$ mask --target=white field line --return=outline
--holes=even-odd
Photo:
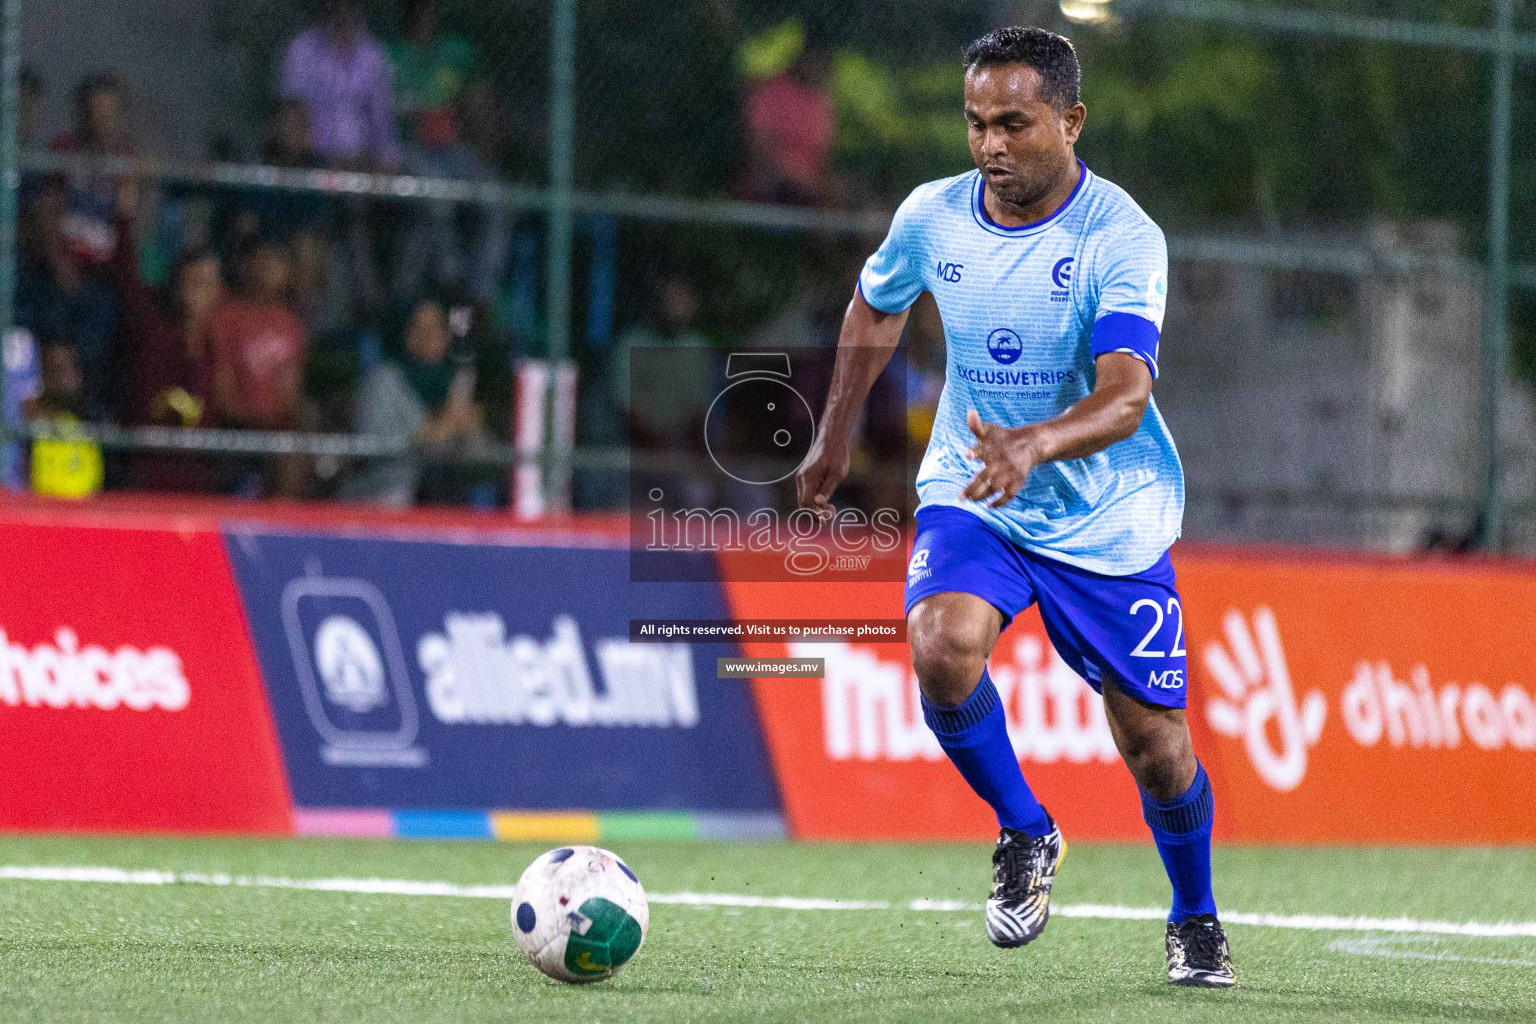
[[[283,877],[75,866],[0,866],[0,880],[146,885],[194,885],[318,891],[376,895],[427,896],[510,899],[513,885],[462,885],[448,882],[369,878],[296,879]],[[1287,915],[1222,911],[1222,923],[1293,930],[1398,933],[1500,938],[1536,937],[1536,922],[1464,923],[1410,919],[1299,914]],[[957,901],[914,900],[901,905],[893,902],[689,892],[647,894],[650,903],[704,907],[757,908],[796,910],[907,910],[921,912],[979,912],[982,904]],[[1054,904],[1051,911],[1059,917],[1112,920],[1163,920],[1165,909],[1092,904]]]
[[[1470,956],[1417,949],[1400,949],[1395,946],[1404,942],[1435,942],[1434,938],[1416,937],[1400,939],[1364,937],[1352,939],[1338,939],[1331,943],[1329,948],[1334,951],[1357,955],[1393,959],[1464,962],[1505,966],[1536,967],[1536,960],[1483,956]]]

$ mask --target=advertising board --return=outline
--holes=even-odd
[[[726,615],[719,584],[630,584],[626,551],[621,544],[553,547],[519,543],[457,543],[304,532],[271,532],[231,527],[228,546],[280,732],[296,805],[303,807],[772,811],[779,805],[747,683],[715,678],[716,657],[735,653],[731,645],[631,643],[628,619],[643,616],[717,618]]]
[[[0,828],[204,832],[290,832],[291,816],[282,763],[259,675],[219,534],[207,528],[137,528],[28,521],[0,516],[0,749],[6,750],[6,779],[0,787]]]
[[[1271,556],[1175,549],[1189,662],[1189,724],[1217,794],[1216,837],[1240,842],[1536,843],[1529,797],[1536,784],[1536,577],[1512,567],[1469,563]],[[744,644],[748,656],[824,657],[824,680],[758,679],[754,684],[792,835],[823,839],[980,839],[997,833],[992,813],[963,783],[923,723],[906,644],[813,643]],[[1070,836],[1121,841],[1145,837],[1136,791],[1114,748],[1100,700],[1055,656],[1033,609],[1004,631],[990,664],[1025,778]],[[885,618],[901,607],[901,586],[733,583],[728,588],[736,616],[762,616],[792,604],[802,616]]]

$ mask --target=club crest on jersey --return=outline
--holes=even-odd
[[[932,575],[932,571],[928,568],[929,548],[915,550],[908,567],[908,583],[915,583]]]
[[[1022,354],[1022,340],[1016,332],[1008,328],[999,328],[991,332],[987,339],[987,348],[992,358],[999,364],[1010,365],[1016,362]]]
[[[1070,297],[1070,286],[1076,257],[1064,257],[1056,262],[1053,267],[1051,273],[1052,280],[1055,287],[1051,292],[1050,297],[1052,302],[1067,302]]]

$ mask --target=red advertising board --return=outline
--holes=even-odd
[[[1175,551],[1187,622],[1190,680],[1189,721],[1218,795],[1217,838],[1245,842],[1527,843],[1536,841],[1536,818],[1528,804],[1536,773],[1536,574],[1508,565]],[[823,680],[758,680],[755,691],[793,835],[827,839],[980,839],[996,833],[994,818],[944,758],[922,720],[905,644],[747,644],[749,654],[825,657]],[[1134,786],[1115,753],[1098,698],[1055,657],[1032,610],[1006,630],[990,662],[1026,778],[1069,835],[1084,839],[1138,839],[1145,836]],[[733,583],[727,588],[738,617],[771,617],[793,607],[796,617],[887,618],[900,612],[901,586]]]
[[[778,778],[790,833],[804,839],[980,839],[996,837],[995,817],[948,763],[922,718],[906,645],[811,642],[803,644],[744,644],[748,655],[822,657],[827,665],[824,679],[754,681],[759,713]],[[991,673],[1002,696],[1012,739],[1033,790],[1071,833],[1081,838],[1132,839],[1143,833],[1136,790],[1116,754],[1098,697],[1054,655],[1033,610],[1019,617],[1004,635],[991,661]],[[771,618],[791,608],[796,618],[888,618],[901,615],[902,584],[727,583],[733,614],[743,618]]]
[[[119,528],[101,520],[85,526],[46,522],[33,511],[0,514],[0,744],[7,767],[0,785],[0,828],[26,829],[284,833],[291,831],[291,808],[273,726],[221,539],[210,526]]]
[[[1507,564],[1444,561],[1336,560],[1201,553],[1175,558],[1188,616],[1192,724],[1200,728],[1196,744],[1211,773],[1218,796],[1220,836],[1244,841],[1479,844],[1536,842],[1536,815],[1530,800],[1536,785],[1536,571]]]

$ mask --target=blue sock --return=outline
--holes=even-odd
[[[1178,925],[1194,916],[1217,913],[1212,891],[1211,834],[1214,809],[1213,795],[1204,768],[1197,763],[1197,773],[1189,789],[1181,796],[1166,802],[1157,800],[1142,790],[1141,795],[1144,818],[1151,830],[1173,890],[1172,908],[1168,920]]]
[[[1001,826],[1039,836],[1047,835],[1052,829],[1047,814],[1027,786],[1007,734],[1004,710],[994,684],[984,669],[977,687],[963,703],[952,708],[936,705],[923,698],[922,705],[925,720],[949,758],[975,792],[993,808]]]

